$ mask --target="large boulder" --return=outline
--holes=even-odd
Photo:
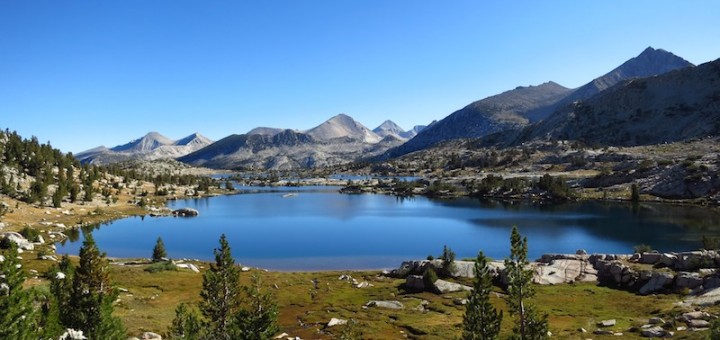
[[[0,239],[7,239],[17,245],[19,249],[26,250],[34,250],[34,244],[25,238],[20,234],[16,232],[2,232],[0,235]]]
[[[431,267],[435,269],[435,267],[431,262],[433,261],[423,260],[421,261],[406,261],[402,262],[398,269],[394,269],[390,272],[390,276],[394,277],[403,278],[409,275],[422,275],[427,268]]]
[[[689,297],[685,302],[693,305],[706,306],[711,306],[720,303],[720,287],[708,289],[701,294],[697,296]]]
[[[425,290],[425,286],[424,281],[422,276],[418,275],[410,275],[406,277],[405,287],[408,291],[419,292],[423,291]]]
[[[683,288],[694,289],[699,286],[703,285],[703,278],[697,273],[681,272],[676,275],[675,282],[675,286],[679,288]]]
[[[456,283],[450,282],[443,280],[439,279],[434,282],[434,290],[439,293],[443,294],[447,293],[465,291],[471,291],[472,287],[467,286]]]
[[[375,307],[391,309],[404,309],[404,305],[398,301],[381,301],[373,300],[364,305],[367,307]]]
[[[667,267],[674,268],[676,263],[678,259],[677,255],[670,253],[663,253],[660,258],[659,263]]]
[[[663,272],[653,272],[648,282],[640,288],[639,293],[643,295],[649,294],[655,292],[664,290],[669,285],[673,283],[674,277],[671,273]]]
[[[331,327],[339,325],[343,325],[347,324],[348,321],[344,319],[335,318],[333,317],[326,325],[326,327]]]
[[[660,338],[669,335],[669,333],[659,326],[654,326],[646,328],[645,328],[641,330],[641,334],[643,337],[656,338]]]
[[[152,332],[144,332],[141,337],[140,339],[143,340],[162,340],[162,336],[159,335],[159,334]]]
[[[644,264],[653,264],[653,265],[659,262],[662,257],[662,254],[653,252],[644,252],[646,253],[642,253],[638,262]]]
[[[711,268],[716,267],[715,260],[716,252],[700,251],[691,251],[685,252],[677,253],[677,259],[675,263],[675,269],[680,270],[689,270],[694,271],[700,268]]]
[[[573,282],[578,281],[597,281],[597,271],[588,263],[584,261],[575,259],[557,259],[545,264],[539,263],[535,268],[533,282],[541,284],[556,284]]]

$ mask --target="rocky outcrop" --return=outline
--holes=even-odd
[[[546,263],[540,262],[534,266],[535,271],[534,273],[533,282],[540,284],[556,284],[574,282],[576,281],[591,282],[597,281],[597,272],[587,260],[579,259],[557,259]]]
[[[334,318],[334,317],[327,323],[326,327],[331,327],[339,325],[343,325],[347,324],[348,321],[344,319]]]
[[[34,250],[34,244],[25,238],[20,234],[16,232],[2,232],[0,235],[0,239],[7,239],[17,245],[19,249],[26,250]]]
[[[390,309],[404,309],[404,305],[401,302],[397,301],[379,301],[373,300],[364,305],[366,306],[364,307],[374,307]]]
[[[662,291],[671,286],[674,281],[674,277],[672,273],[664,272],[653,272],[651,277],[649,281],[642,286],[639,291],[640,294],[645,295],[653,292]]]
[[[195,209],[185,207],[187,208],[182,208],[172,211],[173,216],[186,217],[194,217],[199,215],[199,211]]]
[[[405,261],[396,269],[392,270],[389,275],[393,277],[405,278],[409,275],[421,275],[429,268],[433,268],[437,273],[442,267],[442,260],[420,260],[418,261]],[[470,261],[455,261],[451,275],[455,277],[474,278],[474,262]],[[496,275],[505,268],[503,262],[497,261],[489,261],[488,265],[493,273]]]
[[[405,289],[411,291],[416,292],[423,291],[425,290],[425,286],[424,281],[422,276],[418,275],[409,275],[406,279],[405,285]]]
[[[637,263],[654,265],[658,267],[667,267],[672,269],[685,271],[692,270],[697,270],[703,268],[716,268],[720,267],[720,253],[713,250],[700,250],[698,251],[661,253],[653,252],[649,253],[635,254],[630,260]]]
[[[436,293],[444,294],[448,293],[466,291],[471,291],[472,287],[467,286],[439,279],[434,282],[433,287]]]

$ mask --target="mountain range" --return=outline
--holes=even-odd
[[[697,66],[679,69],[656,76],[626,80],[611,87],[586,100],[578,100],[571,104],[560,108],[546,119],[528,127],[512,138],[512,145],[535,140],[573,140],[592,145],[631,146],[667,143],[720,134],[720,59]]]
[[[98,147],[76,154],[75,157],[83,163],[104,164],[119,162],[134,159],[151,160],[167,158],[177,158],[203,148],[214,142],[198,133],[194,133],[178,140],[172,140],[158,133],[153,131],[140,138],[131,141],[126,144],[121,145],[110,148],[103,146]]]
[[[607,73],[575,89],[570,89],[551,81],[539,85],[520,87],[476,101],[438,121],[406,131],[388,119],[372,131],[346,114],[339,114],[313,128],[304,131],[260,126],[244,134],[231,135],[213,143],[197,133],[175,142],[153,132],[140,139],[110,149],[100,147],[76,155],[83,162],[105,163],[132,158],[151,159],[171,157],[190,164],[215,168],[288,169],[317,167],[340,164],[368,158],[386,159],[429,148],[445,141],[457,139],[480,139],[486,145],[513,145],[535,140],[564,139],[603,145],[637,145],[681,140],[711,134],[720,134],[720,103],[720,62],[716,61],[697,66],[665,50],[649,48]]]
[[[580,100],[588,99],[625,80],[658,75],[671,71],[693,66],[691,63],[665,50],[648,47],[639,55],[625,62],[620,66],[576,89],[568,89],[554,82],[548,82],[537,86],[521,87],[474,102],[442,119],[436,124],[420,133],[416,137],[399,147],[388,151],[383,158],[391,158],[427,148],[443,141],[464,138],[477,138],[508,130],[519,130],[533,123],[541,121],[557,110]]]
[[[133,159],[150,160],[165,158],[174,158],[191,164],[216,168],[288,169],[324,166],[350,162],[362,157],[375,156],[401,144],[422,130],[424,126],[417,126],[409,131],[405,131],[394,123],[388,120],[372,131],[346,114],[339,114],[313,128],[303,131],[266,127],[260,127],[253,129],[246,134],[229,136],[215,142],[196,134],[174,141],[156,132],[151,132],[140,138],[123,145],[107,148],[103,146],[82,152],[75,156],[83,163],[105,164]]]
[[[215,168],[238,169],[274,169],[281,170],[316,167],[346,163],[365,157],[376,156],[405,142],[405,137],[415,132],[405,132],[394,123],[387,121],[372,131],[346,114],[339,114],[311,129],[303,131],[262,127],[254,129],[244,135],[232,135],[222,139],[212,145],[177,159],[193,165]],[[393,126],[393,133],[384,133],[386,128]],[[421,126],[415,128],[421,131]]]

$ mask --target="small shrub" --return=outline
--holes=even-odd
[[[432,255],[428,255],[426,259],[429,261],[430,261],[434,260],[434,256]]]
[[[710,326],[710,330],[709,339],[714,340],[720,340],[720,319],[717,319],[712,322]]]
[[[719,242],[718,238],[712,237],[708,237],[707,235],[703,235],[702,238],[703,249],[708,250],[715,250],[719,248]]]
[[[39,231],[33,228],[26,226],[19,232],[24,238],[32,242],[36,242],[38,241]]]
[[[177,266],[171,262],[167,261],[165,262],[157,262],[150,265],[143,270],[150,273],[155,273],[165,271],[177,271]]]
[[[652,252],[653,250],[651,246],[644,244],[638,244],[633,247],[634,253],[645,253]]]
[[[432,267],[428,267],[423,274],[423,282],[426,290],[432,290],[434,286],[434,284],[438,279],[437,273],[435,271]]]

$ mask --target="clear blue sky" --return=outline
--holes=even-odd
[[[696,64],[720,58],[720,1],[490,1],[346,0],[228,1],[138,0],[108,1],[50,1],[0,0],[0,127],[13,129],[28,137],[34,135],[65,151],[79,152],[98,145],[115,146],[155,130],[175,140],[197,131],[215,140],[259,126],[308,129],[339,113],[346,113],[372,129],[388,118],[406,129],[444,117],[471,102],[522,85],[537,84],[552,80],[568,87],[577,87],[617,66],[649,46],[666,49]]]

